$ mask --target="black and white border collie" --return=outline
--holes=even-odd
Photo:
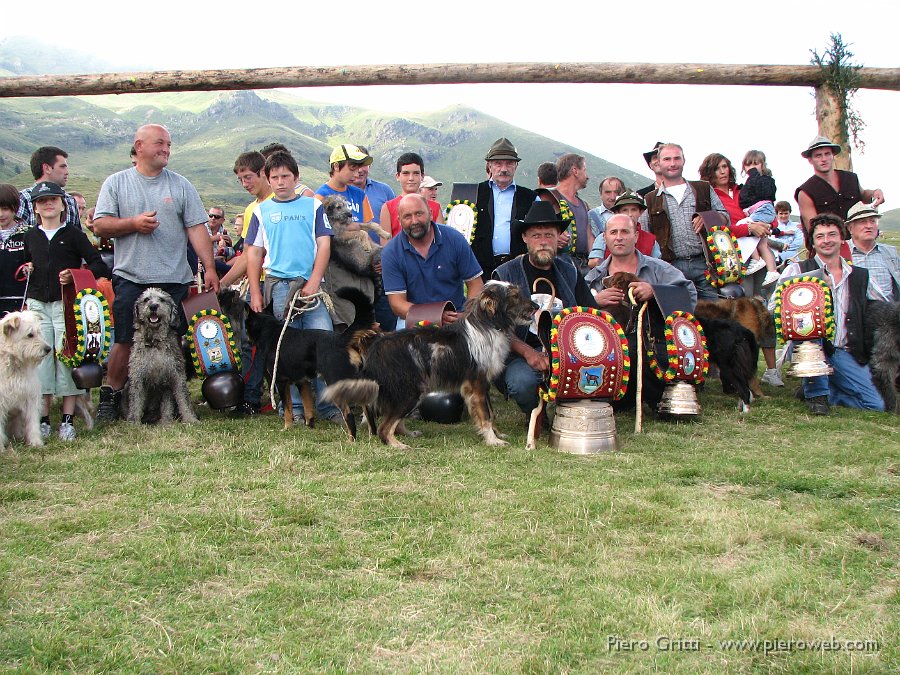
[[[488,445],[506,445],[495,430],[488,394],[491,381],[503,371],[510,349],[513,327],[530,323],[535,306],[515,285],[498,281],[489,281],[478,296],[469,299],[457,322],[440,327],[434,326],[415,327],[382,336],[373,343],[366,355],[361,379],[341,381],[327,388],[324,397],[340,406],[356,403],[365,405],[370,428],[384,443],[397,448],[409,448],[398,440],[395,434],[407,434],[402,419],[412,411],[423,394],[434,391],[459,392],[463,397],[476,428]],[[384,417],[376,430],[374,405],[377,401],[377,412]]]

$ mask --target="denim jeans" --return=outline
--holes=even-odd
[[[671,264],[682,272],[686,278],[694,283],[698,295],[698,299],[711,300],[718,300],[718,294],[706,278],[707,263],[703,255],[690,258],[677,258],[671,261]]]
[[[297,315],[288,325],[294,328],[303,329],[333,330],[333,325],[331,317],[324,303],[320,302],[315,308]],[[272,286],[272,301],[273,313],[277,319],[282,321],[291,299],[288,295],[290,280],[276,279],[271,279]],[[326,385],[318,376],[314,382],[317,405],[317,415],[322,418],[333,419],[341,415],[340,411],[334,404],[321,402],[321,395]],[[303,415],[303,407],[297,388],[292,386],[291,391],[292,405],[295,417]],[[294,309],[301,307],[301,303],[297,302]]]
[[[803,392],[806,399],[818,396],[828,396],[829,404],[861,409],[884,411],[885,405],[881,396],[873,384],[868,365],[860,365],[850,353],[842,349],[835,349],[834,354],[825,358],[834,370],[833,375],[803,378]]]
[[[505,370],[494,382],[495,387],[508,398],[512,398],[522,411],[528,414],[538,405],[538,387],[542,380],[542,374],[532,369],[522,357],[513,356],[508,359]]]

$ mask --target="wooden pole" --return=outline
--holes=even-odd
[[[842,112],[840,102],[831,89],[825,85],[820,85],[815,88],[816,115],[819,135],[824,136],[833,142],[841,146],[842,152],[835,156],[834,163],[835,168],[848,171],[852,170],[852,159],[846,123],[842,123]]]
[[[302,87],[494,83],[625,83],[778,86],[796,86],[815,87],[822,83],[821,71],[817,66],[698,64],[608,63],[497,63],[483,64],[352,65],[328,67],[294,67],[229,70],[173,71],[15,77],[0,77],[0,97],[38,97],[186,91],[218,91]],[[859,72],[859,87],[900,91],[900,68],[862,68]]]

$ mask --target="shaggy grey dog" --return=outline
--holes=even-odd
[[[359,234],[366,231],[373,232],[383,239],[390,239],[390,234],[374,223],[360,224],[360,230],[354,233],[346,231],[352,220],[352,212],[349,205],[343,197],[334,195],[325,199],[324,204],[325,213],[334,232],[334,236],[331,245],[331,260],[352,273],[380,281],[380,275],[374,271],[374,266],[380,261],[381,247],[374,244],[368,236]]]
[[[900,405],[897,394],[898,376],[900,372],[900,302],[889,303],[885,302],[874,302],[869,304],[864,314],[864,320],[867,343],[872,345],[869,364],[873,382],[884,400],[886,411],[900,414]]]
[[[176,328],[179,324],[179,309],[168,294],[157,288],[148,288],[138,298],[134,307],[134,342],[129,361],[129,392],[128,421],[140,423],[142,419],[153,420],[158,418],[161,423],[173,422],[175,405],[182,422],[198,422],[190,403],[185,374],[185,361]]]

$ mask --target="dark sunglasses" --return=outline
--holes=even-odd
[[[209,213],[208,216],[209,218],[214,219],[223,219],[225,215],[221,215]]]

